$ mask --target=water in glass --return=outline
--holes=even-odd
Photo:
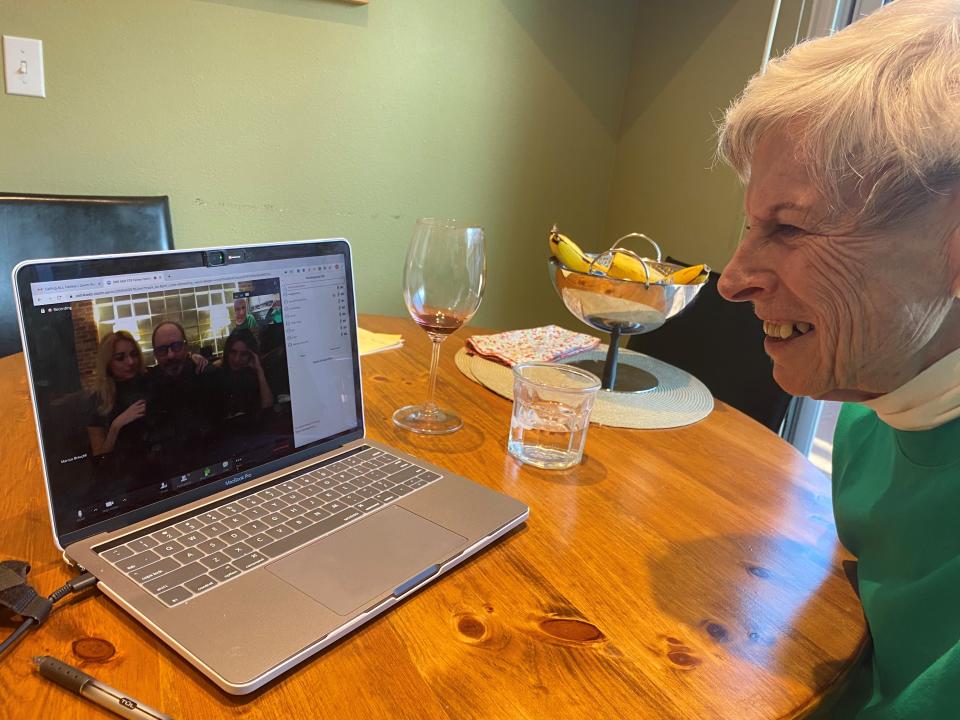
[[[589,417],[600,381],[595,375],[574,367],[547,363],[526,363],[514,367],[514,404],[507,452],[522,462],[546,469],[566,469],[581,462],[589,423]]]

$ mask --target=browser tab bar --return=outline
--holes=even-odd
[[[346,269],[341,262],[319,262],[309,267],[305,267],[295,259],[275,261],[256,262],[233,265],[188,268],[176,270],[86,278],[30,283],[34,306],[93,299],[107,295],[155,292],[177,288],[186,282],[192,284],[214,284],[229,281],[239,281],[254,280],[280,276],[286,279],[302,278],[307,280],[307,273],[319,274],[323,278],[342,277]]]

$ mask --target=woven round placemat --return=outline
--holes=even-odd
[[[646,355],[627,350],[620,350],[620,363],[637,367],[653,374],[660,381],[657,388],[641,393],[599,392],[590,417],[591,422],[602,425],[639,429],[672,428],[691,424],[705,418],[714,408],[713,396],[704,384],[685,371]],[[455,362],[459,370],[470,379],[511,400],[513,396],[513,374],[511,368],[470,353],[462,347],[455,356]],[[592,359],[604,360],[606,356],[605,345],[600,348],[567,358],[563,362]]]

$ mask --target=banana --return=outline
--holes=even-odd
[[[665,280],[669,284],[690,284],[697,280],[700,275],[704,273],[706,269],[704,264],[700,264],[680,269],[667,276]]]
[[[558,227],[554,225],[548,236],[548,242],[552,255],[558,259],[563,265],[570,269],[578,272],[587,273],[591,262],[592,258],[584,253],[572,240],[558,231]]]
[[[651,261],[647,263],[645,272],[643,264],[636,258],[624,253],[614,253],[612,262],[607,272],[610,277],[641,282],[658,283],[665,279],[665,275],[654,268]]]
[[[614,252],[609,266],[594,262],[593,273],[606,274],[613,278],[640,282],[675,284],[689,284],[696,281],[706,270],[703,264],[684,268],[668,275],[657,270],[653,265],[653,261],[648,262],[645,269],[643,264],[636,258],[621,252]],[[588,273],[595,256],[584,252],[577,244],[568,237],[560,232],[555,224],[548,235],[548,242],[552,255],[568,268],[577,272]]]

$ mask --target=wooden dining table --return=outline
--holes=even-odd
[[[0,717],[108,718],[114,716],[38,676],[30,658],[51,655],[176,718],[675,718],[740,720],[801,717],[839,686],[867,644],[863,614],[844,567],[852,559],[838,542],[832,516],[829,480],[790,445],[763,426],[720,401],[705,420],[675,429],[637,430],[591,425],[582,464],[566,471],[547,471],[521,464],[505,452],[512,404],[459,373],[452,358],[474,328],[455,333],[443,346],[437,399],[462,415],[464,428],[447,436],[418,436],[393,426],[390,415],[399,406],[424,399],[429,361],[429,340],[407,319],[362,315],[362,328],[404,335],[404,347],[362,358],[366,434],[524,501],[531,508],[528,521],[488,549],[391,610],[249,696],[228,696],[107,598],[90,591],[59,602],[50,618],[0,659]],[[64,564],[52,534],[22,354],[0,359],[0,415],[4,422],[0,451],[0,558],[30,561],[30,582],[47,595],[76,573]],[[0,638],[18,624],[8,615],[0,615]]]

